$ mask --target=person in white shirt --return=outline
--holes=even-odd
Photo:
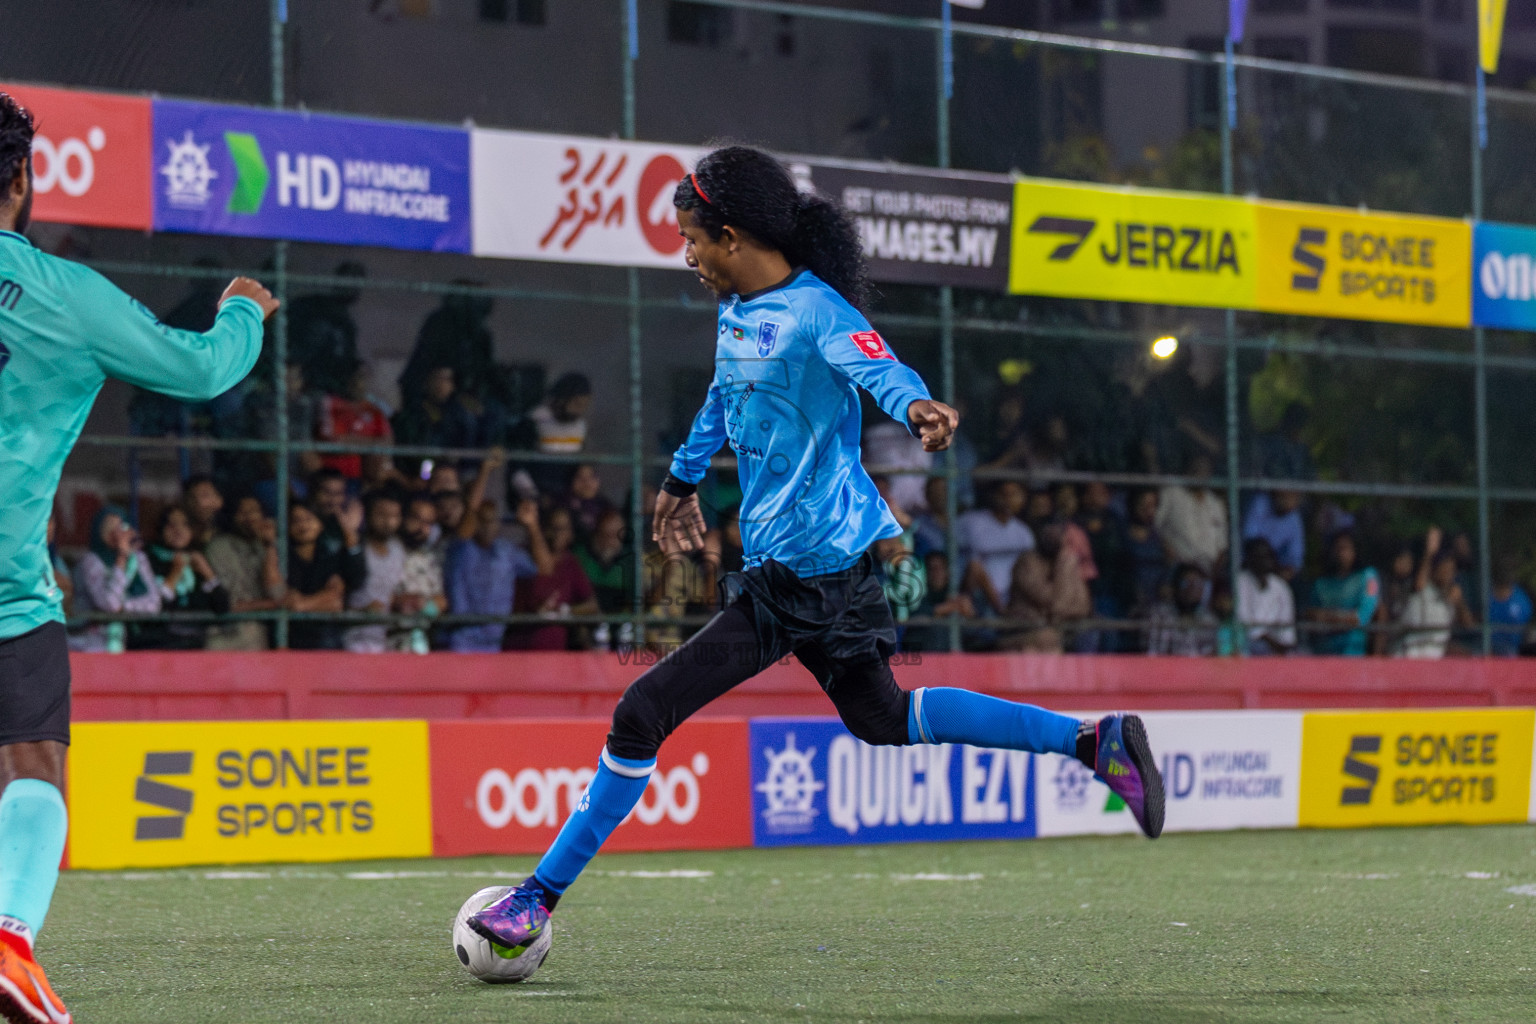
[[[1004,480],[995,482],[988,494],[988,508],[970,511],[958,517],[956,527],[961,558],[966,565],[966,587],[980,589],[990,605],[990,613],[999,614],[1007,607],[1014,565],[1021,554],[1036,547],[1032,530],[1018,517],[1025,504],[1025,490],[1018,481]]]
[[[1239,574],[1237,597],[1237,618],[1247,631],[1249,653],[1253,655],[1287,655],[1296,645],[1294,598],[1289,585],[1279,574],[1275,551],[1265,538],[1252,538],[1244,545],[1245,569]]]
[[[393,599],[403,577],[406,553],[398,535],[402,520],[401,502],[396,496],[376,492],[367,499],[364,554],[367,571],[363,585],[347,597],[347,608],[382,615],[391,611]],[[351,627],[345,631],[343,641],[347,650],[358,653],[381,653],[386,650],[387,625],[381,623]]]
[[[1401,626],[1416,627],[1406,630],[1393,646],[1393,654],[1398,657],[1437,659],[1444,657],[1451,638],[1451,627],[1472,628],[1476,623],[1456,578],[1458,567],[1455,554],[1440,551],[1442,533],[1438,527],[1432,527],[1426,536],[1425,551],[1416,575],[1414,592],[1407,599],[1400,621]]]
[[[1170,562],[1196,565],[1209,576],[1221,567],[1228,545],[1228,517],[1225,502],[1209,487],[1202,485],[1170,485],[1161,489],[1158,511],[1154,524],[1168,551]],[[1186,466],[1186,476],[1208,478],[1213,473],[1210,455],[1200,452],[1193,455]]]

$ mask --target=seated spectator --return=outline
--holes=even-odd
[[[163,512],[154,542],[148,547],[148,558],[161,590],[161,612],[208,612],[223,615],[230,609],[230,595],[202,551],[194,547],[194,532],[186,509],[172,505]],[[163,621],[154,623],[137,624],[135,646],[160,649],[191,650],[205,647],[207,623]]]
[[[1285,655],[1296,647],[1294,598],[1290,587],[1278,570],[1274,549],[1266,538],[1256,537],[1249,540],[1244,547],[1244,567],[1239,576],[1237,592],[1237,618],[1246,629],[1248,654],[1256,655]]]
[[[1395,651],[1400,643],[1402,631],[1398,624],[1403,620],[1409,599],[1414,592],[1416,583],[1416,555],[1413,546],[1405,543],[1398,547],[1388,565],[1388,571],[1382,587],[1383,595],[1376,618],[1378,625],[1387,627],[1377,631],[1372,638],[1371,653],[1382,655]]]
[[[924,558],[932,551],[946,552],[950,525],[947,508],[948,480],[942,476],[931,476],[924,482],[924,511],[915,517],[913,524],[913,551],[920,558]]]
[[[1015,480],[995,481],[987,493],[987,507],[962,514],[956,519],[960,556],[966,567],[967,589],[979,588],[987,604],[983,614],[999,614],[1008,604],[1014,565],[1021,554],[1035,547],[1034,533],[1018,517],[1024,506],[1025,494],[1023,486]]]
[[[544,401],[528,412],[511,430],[510,444],[514,449],[558,456],[578,456],[584,451],[587,432],[586,416],[592,404],[592,387],[589,379],[582,373],[566,373],[556,380]],[[566,489],[572,474],[570,462],[531,462],[515,467],[508,477],[509,495],[519,498],[557,495]]]
[[[1003,631],[999,637],[999,649],[1059,653],[1064,650],[1064,627],[1091,614],[1091,602],[1076,555],[1063,541],[1063,529],[1060,523],[1046,522],[1039,531],[1036,547],[1020,554],[1013,570],[1009,603],[1004,612],[1005,617],[1023,622],[1030,628],[1023,631]]]
[[[1156,526],[1172,562],[1196,564],[1208,578],[1219,572],[1228,549],[1228,522],[1226,504],[1208,485],[1167,485],[1161,490]],[[1197,451],[1188,461],[1184,471],[1190,477],[1209,478],[1213,470],[1211,456]]]
[[[602,482],[597,466],[587,463],[576,466],[569,485],[559,504],[570,512],[578,538],[584,539],[590,537],[601,517],[614,507],[602,494]]]
[[[1054,486],[1051,494],[1053,510],[1051,520],[1062,525],[1063,543],[1073,550],[1076,555],[1085,582],[1091,586],[1100,574],[1094,558],[1091,540],[1078,522],[1078,500],[1076,486],[1067,482]]]
[[[978,613],[968,593],[952,591],[950,581],[950,564],[946,554],[941,550],[928,552],[923,558],[926,593],[913,612],[913,616],[943,618],[954,615],[963,618],[975,618]],[[909,651],[946,651],[950,649],[950,626],[946,623],[908,627],[901,636],[901,649]],[[969,631],[962,631],[961,638],[962,648],[968,649]]]
[[[1268,541],[1276,558],[1276,569],[1287,582],[1292,580],[1303,564],[1305,550],[1304,527],[1300,510],[1301,494],[1295,491],[1274,491],[1254,494],[1243,522],[1243,537],[1245,541],[1255,538],[1262,538]]]
[[[439,366],[427,372],[421,395],[404,406],[394,417],[393,427],[398,443],[403,445],[458,449],[482,447],[489,439],[482,436],[481,408],[476,400],[459,392],[453,367]],[[409,465],[402,469],[408,476],[419,477],[421,458],[406,458]],[[474,464],[468,460],[453,459],[460,465]]]
[[[1106,619],[1122,619],[1134,600],[1135,584],[1128,557],[1125,521],[1112,505],[1109,487],[1096,481],[1082,486],[1079,511],[1076,520],[1088,540],[1098,576],[1089,582],[1094,617]],[[1117,632],[1101,630],[1079,635],[1082,642],[1095,641],[1092,650],[1107,653],[1119,650],[1119,636]]]
[[[475,510],[474,533],[470,538],[452,538],[448,549],[445,570],[448,598],[455,615],[508,615],[513,610],[517,579],[530,579],[543,570],[551,570],[554,565],[539,528],[537,506],[531,501],[520,502],[515,517],[528,531],[532,556],[501,534],[500,516],[494,501],[482,501]],[[501,652],[505,623],[491,622],[455,627],[448,634],[449,648],[457,652]]]
[[[886,538],[876,542],[873,551],[887,601],[897,624],[905,623],[916,611],[926,594],[927,584],[924,566],[904,545],[901,538]]]
[[[320,517],[323,527],[320,543],[328,555],[335,554],[340,558],[342,579],[349,593],[361,587],[366,574],[366,564],[363,552],[361,534],[364,516],[363,504],[358,498],[349,496],[346,478],[335,469],[323,468],[315,473],[310,484],[311,510]]]
[[[1217,655],[1225,657],[1236,656],[1246,652],[1246,632],[1240,624],[1234,622],[1235,614],[1235,602],[1230,580],[1223,577],[1212,586],[1211,611],[1220,624],[1217,630]]]
[[[1452,627],[1466,629],[1476,624],[1460,586],[1456,582],[1458,566],[1454,553],[1440,549],[1443,535],[1438,527],[1431,527],[1426,536],[1424,551],[1415,578],[1415,590],[1406,603],[1400,624],[1405,630],[1393,653],[1399,657],[1437,659],[1444,657],[1450,643]]]
[[[1050,490],[1042,487],[1027,492],[1024,508],[1019,516],[1031,530],[1037,534],[1044,525],[1054,517],[1054,503]]]
[[[925,485],[926,475],[934,463],[934,455],[924,449],[921,439],[915,437],[905,424],[882,417],[864,430],[861,445],[861,460],[866,468],[890,477],[890,495],[908,513],[916,514],[926,510]],[[912,470],[905,474],[899,470]]]
[[[444,543],[435,541],[437,512],[435,503],[426,495],[416,494],[406,499],[400,534],[404,555],[400,581],[392,599],[392,610],[398,614],[431,619],[448,610],[444,577]],[[392,650],[425,653],[430,649],[424,625],[390,627],[387,646]]]
[[[1159,600],[1152,608],[1149,617],[1147,653],[1154,655],[1193,656],[1208,656],[1217,653],[1219,622],[1205,606],[1205,596],[1211,580],[1199,565],[1184,563],[1176,566],[1173,572],[1172,600]]]
[[[381,615],[392,612],[396,594],[402,582],[406,552],[398,536],[402,519],[401,499],[397,496],[383,492],[370,495],[365,506],[365,529],[363,550],[366,570],[362,585],[347,594],[347,609]],[[342,636],[346,650],[358,653],[383,653],[387,648],[388,624],[380,623],[349,627]]]
[[[1138,618],[1146,616],[1153,605],[1163,597],[1163,589],[1167,584],[1168,567],[1165,547],[1155,525],[1159,501],[1158,490],[1145,488],[1132,493],[1129,502],[1130,520],[1125,529],[1126,556],[1130,586],[1127,616]]]
[[[363,455],[361,449],[391,442],[393,435],[389,421],[383,409],[370,399],[370,371],[367,363],[358,361],[349,375],[345,395],[325,394],[319,400],[317,437],[322,441],[357,444],[359,451],[321,456],[323,465],[336,470],[349,480],[359,480],[363,474]]]
[[[534,613],[550,619],[562,619],[572,615],[592,615],[599,611],[593,589],[573,551],[576,535],[571,513],[563,508],[554,508],[544,514],[541,523],[528,527],[532,535],[542,528],[550,562],[517,595],[513,610],[524,613]],[[515,626],[508,630],[505,650],[566,650],[572,647],[572,630],[566,625],[551,624],[536,626]]]
[[[419,397],[423,379],[430,368],[438,366],[452,367],[458,380],[474,388],[481,399],[493,368],[494,338],[486,321],[493,308],[493,299],[479,290],[484,284],[468,279],[458,279],[452,283],[476,291],[443,295],[440,305],[423,322],[410,356],[399,377],[400,394],[407,403]]]
[[[325,543],[323,521],[318,510],[311,505],[296,503],[290,508],[288,575],[284,606],[290,612],[309,614],[340,613],[344,608],[347,589],[344,581],[346,552]],[[342,649],[342,630],[336,623],[323,620],[295,619],[289,623],[289,647],[296,649]]]
[[[610,508],[600,518],[590,536],[576,547],[575,554],[583,572],[591,584],[598,609],[604,614],[623,614],[630,610],[633,595],[629,580],[633,570],[633,554],[626,542],[626,524],[621,512]],[[628,644],[632,640],[630,623],[617,623],[620,636],[613,636],[614,626],[604,622],[592,631],[593,646],[606,650],[614,640]]]
[[[1493,629],[1491,635],[1491,654],[1501,657],[1513,657],[1518,654],[1533,613],[1532,601],[1527,591],[1516,580],[1516,560],[1508,555],[1500,555],[1493,560],[1491,575],[1492,590],[1488,604],[1488,620]]]
[[[181,505],[193,535],[189,547],[200,552],[204,551],[218,531],[218,517],[224,506],[224,499],[211,477],[204,475],[195,475],[184,481]]]
[[[1328,545],[1327,574],[1312,582],[1310,602],[1305,614],[1307,620],[1336,628],[1312,634],[1311,647],[1318,654],[1358,657],[1366,655],[1370,638],[1364,628],[1375,619],[1381,596],[1380,580],[1374,568],[1357,566],[1357,546],[1352,532],[1344,531],[1334,535]]]
[[[252,494],[236,499],[229,532],[220,532],[209,542],[206,552],[207,561],[228,592],[230,600],[229,612],[240,613],[277,610],[283,604],[286,588],[279,566],[275,522],[266,516],[258,499]],[[268,649],[269,628],[263,621],[246,620],[215,625],[207,631],[206,649],[229,651],[256,651]]]
[[[92,523],[88,550],[77,565],[76,611],[81,613],[100,612],[152,615],[159,612],[162,606],[161,591],[136,530],[128,524],[126,512],[114,506],[105,506],[97,513]],[[74,650],[119,652],[126,648],[126,630],[122,622],[96,623],[70,639]]]

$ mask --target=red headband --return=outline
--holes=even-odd
[[[698,194],[704,201],[707,205],[714,205],[699,183],[695,173],[690,173],[689,178],[693,187]]]

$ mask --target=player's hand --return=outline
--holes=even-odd
[[[652,538],[665,554],[689,552],[703,547],[705,526],[697,493],[682,499],[661,490],[657,495]]]
[[[261,307],[264,319],[268,318],[279,306],[281,302],[272,296],[271,292],[256,280],[246,277],[235,277],[227,287],[221,297],[220,304],[233,297],[242,296],[253,300]]]
[[[910,424],[916,429],[926,452],[946,451],[959,424],[959,413],[948,405],[932,400],[916,400],[908,406],[907,414]]]

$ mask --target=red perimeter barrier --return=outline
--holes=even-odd
[[[72,656],[76,721],[368,718],[608,717],[622,691],[646,666],[611,653],[411,654],[360,655],[326,652],[213,653],[209,652],[134,652]],[[905,686],[959,686],[1004,697],[1068,709],[1184,709],[1483,706],[1536,704],[1536,661],[1460,659],[1421,661],[1362,658],[1201,659],[1098,656],[929,654],[895,665],[896,678]],[[834,713],[810,675],[793,661],[775,666],[707,707],[705,716],[822,715]]]

